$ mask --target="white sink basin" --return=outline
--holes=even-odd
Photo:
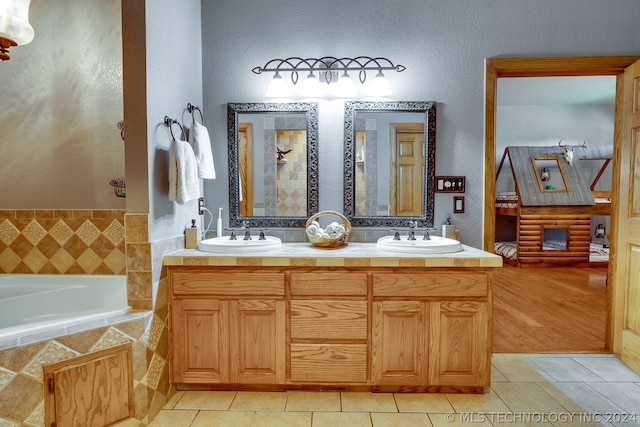
[[[232,240],[227,236],[222,236],[203,240],[199,243],[198,248],[200,251],[217,253],[236,253],[261,252],[274,250],[279,248],[283,245],[280,238],[272,236],[266,236],[266,240],[259,240],[259,236],[251,236],[251,240],[243,240],[242,236],[236,240]]]
[[[463,249],[459,241],[453,239],[445,238],[438,236],[431,236],[430,240],[424,240],[420,237],[416,236],[416,240],[407,240],[407,236],[400,236],[401,240],[393,240],[393,236],[386,236],[378,239],[376,246],[378,249],[392,252],[413,253],[422,253],[435,254],[461,252]]]

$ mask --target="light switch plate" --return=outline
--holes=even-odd
[[[453,212],[456,213],[464,213],[464,196],[454,196],[453,201]]]
[[[466,185],[465,184],[465,176],[436,176],[436,192],[451,193],[464,193]]]

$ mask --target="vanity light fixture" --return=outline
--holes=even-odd
[[[393,71],[402,72],[407,68],[402,65],[395,65],[388,58],[360,56],[353,58],[339,58],[327,56],[319,58],[308,58],[292,57],[284,59],[271,59],[262,67],[256,67],[252,69],[252,73],[259,74],[273,72],[273,77],[266,94],[270,97],[285,97],[291,95],[285,87],[281,73],[286,72],[290,73],[291,82],[295,88],[299,80],[299,72],[308,73],[300,91],[301,95],[307,97],[319,97],[324,93],[322,82],[332,86],[332,95],[343,98],[355,96],[356,92],[354,82],[350,77],[349,72],[358,74],[358,79],[363,86],[367,79],[367,71],[376,73],[373,79],[367,83],[367,91],[369,96],[387,96],[392,93],[382,71]]]
[[[29,44],[34,39],[34,31],[28,20],[28,15],[30,0],[0,0],[0,60],[5,61],[10,59],[9,53],[9,49],[14,46]]]
[[[541,181],[549,181],[550,179],[550,173],[549,168],[545,167],[541,169],[540,173],[540,177]]]

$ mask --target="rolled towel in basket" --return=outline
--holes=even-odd
[[[314,236],[319,234],[320,229],[317,222],[314,221],[314,222],[307,227],[307,232],[308,234]]]

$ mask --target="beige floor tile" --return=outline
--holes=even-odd
[[[312,412],[257,412],[253,422],[252,427],[311,427],[312,423]]]
[[[341,411],[341,401],[339,392],[300,391],[288,391],[287,396],[286,411],[318,411],[322,412]]]
[[[492,358],[492,365],[510,382],[545,382],[549,380],[541,374],[539,370],[540,368],[528,360],[531,355],[498,354],[494,354]]]
[[[584,412],[584,409],[577,403],[568,396],[561,390],[556,387],[553,383],[538,383],[539,386],[565,408],[566,411],[578,413]]]
[[[445,394],[429,393],[396,393],[394,396],[399,412],[421,412],[425,413],[429,412],[440,413],[444,413],[455,412]]]
[[[492,424],[486,419],[481,419],[476,416],[475,418],[462,418],[462,414],[451,413],[429,413],[428,416],[431,422],[434,427],[471,427],[469,426],[478,427],[492,427]]]
[[[491,369],[491,382],[503,382],[507,381],[506,377],[492,364]]]
[[[236,392],[230,391],[185,391],[183,395],[175,405],[175,409],[188,409],[211,410],[228,410],[233,402]]]
[[[163,408],[166,409],[174,409],[178,401],[183,397],[184,393],[184,391],[178,391],[171,397],[164,406]]]
[[[342,407],[342,411],[347,412],[398,412],[398,410],[392,393],[351,392],[342,392],[341,395]]]
[[[178,410],[174,409],[172,410],[161,410],[148,426],[151,427],[187,427],[191,425],[198,412],[197,410]]]
[[[236,411],[232,412],[222,411],[199,411],[197,416],[190,427],[252,427],[256,417],[256,413],[252,411]]]
[[[362,412],[313,412],[312,427],[372,427],[370,414]]]
[[[408,413],[370,413],[373,426],[374,427],[432,427],[432,425],[427,415],[428,414]]]
[[[287,400],[287,392],[254,392],[242,391],[236,393],[236,396],[231,406],[230,410],[259,411],[284,411]]]
[[[447,394],[446,396],[456,412],[506,412],[510,410],[505,403],[499,398],[493,390],[491,390],[487,393],[483,394]]]
[[[504,403],[515,413],[529,413],[533,412],[540,413],[559,413],[567,410],[563,406],[547,393],[537,384],[524,382],[525,383],[495,383],[492,388]]]

